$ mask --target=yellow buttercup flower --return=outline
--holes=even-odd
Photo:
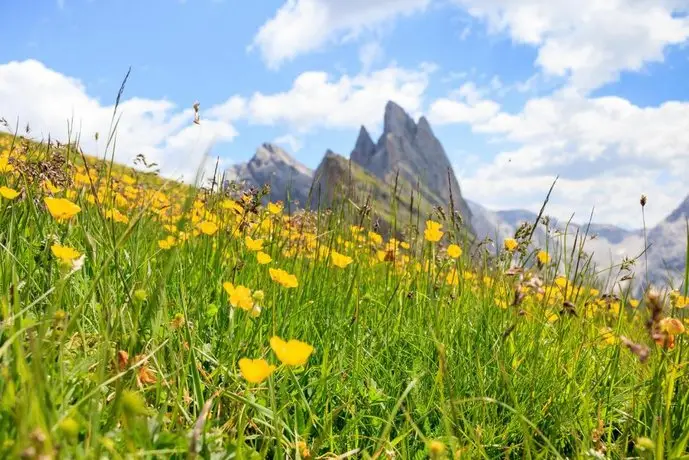
[[[263,239],[254,239],[250,236],[247,235],[245,241],[247,248],[251,251],[258,251],[262,250],[263,246]]]
[[[503,243],[504,245],[505,250],[509,252],[513,252],[517,249],[518,245],[518,243],[515,239],[511,238],[506,238]]]
[[[273,260],[272,259],[270,255],[262,251],[258,251],[256,254],[257,262],[262,265],[264,265],[269,263]]]
[[[105,213],[105,217],[109,219],[111,219],[118,223],[128,224],[129,222],[129,218],[118,210],[114,208],[113,209],[107,210]]]
[[[230,295],[231,297],[233,290],[234,292],[234,286],[232,283],[228,282],[224,282],[223,284],[223,288],[229,297]]]
[[[51,247],[51,251],[56,258],[63,262],[71,262],[77,259],[81,256],[81,253],[74,249],[70,247],[66,246],[62,246],[58,244],[53,244]]]
[[[331,251],[331,260],[334,265],[340,268],[344,268],[353,262],[353,259],[350,257],[339,253],[335,251]]]
[[[272,374],[275,369],[275,365],[270,365],[265,359],[255,359],[241,358],[238,363],[242,377],[249,382],[257,384],[262,382],[268,378]]]
[[[301,366],[305,364],[314,350],[313,346],[295,339],[292,339],[287,342],[277,336],[275,336],[270,339],[270,346],[280,361],[284,364],[291,366]]]
[[[548,253],[542,250],[538,252],[537,257],[538,262],[543,265],[547,264],[550,260],[550,257]]]
[[[210,236],[211,235],[215,234],[218,230],[218,226],[214,222],[208,221],[204,221],[198,224],[198,229],[203,233]]]
[[[166,250],[170,249],[176,244],[176,240],[174,236],[170,235],[164,240],[159,240],[158,243],[159,248]]]
[[[458,258],[462,255],[462,251],[461,247],[455,244],[450,244],[452,245],[448,246],[447,251],[448,256],[452,257],[453,258]]]
[[[424,231],[424,237],[427,241],[432,242],[438,242],[442,237],[444,233],[442,231],[442,226],[440,223],[430,220],[426,220],[426,227]]]
[[[251,291],[250,289],[244,286],[239,285],[234,287],[230,294],[230,303],[233,307],[240,308],[247,311],[251,310],[254,306]]]
[[[9,159],[6,157],[0,157],[0,173],[9,173],[14,171],[14,167],[13,165],[9,163]]]
[[[269,213],[276,215],[281,213],[283,209],[283,204],[280,202],[275,203],[269,202],[267,208]]]
[[[70,219],[82,210],[80,207],[69,200],[61,198],[56,198],[46,197],[44,201],[48,210],[52,217],[59,221],[65,221]]]
[[[11,188],[5,186],[1,186],[0,189],[0,196],[8,200],[12,200],[18,197],[19,196],[19,192]]]
[[[271,279],[284,287],[289,288],[294,288],[298,287],[298,282],[296,276],[285,271],[281,269],[277,269],[269,268],[269,272]]]

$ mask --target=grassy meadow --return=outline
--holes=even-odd
[[[264,204],[256,191],[225,193],[216,186],[195,188],[85,156],[74,147],[30,142],[17,135],[0,135],[0,453],[5,458],[678,458],[689,458],[689,388],[685,307],[689,302],[686,291],[650,291],[640,299],[603,292],[578,254],[583,237],[558,254],[530,245],[525,230],[496,250],[467,243],[447,212],[419,216],[423,229],[404,228],[404,238],[388,239],[374,231],[373,224],[354,204],[319,212],[299,212],[277,203]]]

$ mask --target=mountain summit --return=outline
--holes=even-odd
[[[458,182],[446,153],[440,142],[435,136],[427,119],[422,116],[417,123],[396,103],[390,101],[386,104],[384,116],[384,131],[375,145],[366,129],[362,126],[354,148],[350,156],[351,160],[382,180],[389,181],[399,172],[400,177],[414,186],[418,183],[425,200],[435,206],[441,206],[446,210],[453,201],[455,210],[460,213],[465,223],[470,226],[471,212],[461,193]]]
[[[297,201],[301,206],[305,205],[312,180],[313,172],[295,159],[279,146],[271,143],[263,143],[256,151],[253,157],[247,162],[233,165],[226,170],[225,175],[226,180],[246,183],[253,186],[261,186],[267,183],[271,188],[271,199],[275,201],[279,200],[287,202],[288,193],[292,201]]]
[[[371,195],[380,212],[380,221],[392,221],[391,201],[397,200],[399,206],[405,209],[413,207],[424,217],[432,212],[434,206],[447,210],[453,203],[455,211],[459,212],[465,227],[473,234],[470,209],[461,194],[459,185],[445,151],[433,132],[427,119],[421,116],[417,124],[404,109],[390,100],[385,107],[383,133],[375,144],[366,127],[362,126],[349,159],[328,151],[314,176],[314,172],[296,160],[276,144],[265,143],[260,146],[251,160],[246,163],[233,165],[225,173],[227,180],[246,183],[253,186],[271,185],[271,200],[287,201],[288,195],[300,207],[308,206],[307,200],[313,181],[317,181],[315,190],[323,193],[323,202],[329,202],[344,190],[354,191],[361,196]],[[397,178],[397,198],[391,195]]]

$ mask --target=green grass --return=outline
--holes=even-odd
[[[426,458],[431,440],[442,442],[447,457],[482,458],[587,458],[591,456],[677,458],[687,454],[689,398],[685,334],[679,334],[672,350],[654,344],[644,325],[649,313],[646,304],[632,309],[621,298],[618,312],[583,287],[578,294],[558,295],[551,264],[532,270],[548,287],[542,299],[532,294],[514,303],[516,278],[504,274],[511,261],[509,253],[481,266],[472,266],[466,257],[449,259],[440,245],[409,237],[410,249],[397,252],[397,262],[379,262],[376,254],[386,246],[354,241],[349,228],[355,209],[293,215],[291,235],[310,235],[311,246],[286,253],[288,224],[262,211],[235,215],[221,205],[226,197],[168,183],[156,177],[102,164],[99,182],[72,188],[82,209],[69,223],[58,223],[45,208],[40,181],[24,172],[0,174],[0,185],[22,191],[18,199],[0,199],[0,446],[4,457],[121,458],[243,458],[366,457]],[[191,209],[217,216],[220,229],[212,235],[199,234],[165,251],[157,245],[170,234],[152,208],[153,190],[161,190],[180,206],[178,228],[191,232]],[[297,369],[281,365],[268,344],[272,336],[298,339],[315,347],[306,365]],[[258,317],[230,306],[224,281],[265,292]],[[264,235],[266,252],[274,258],[270,265],[260,265],[245,243],[244,235],[257,233],[245,223],[273,219],[273,227]],[[250,384],[239,374],[238,359],[262,357],[279,368],[261,384]],[[49,248],[57,241],[85,254],[82,268],[72,272],[60,266]],[[651,348],[650,356],[644,364],[626,346],[601,341],[602,327]],[[267,268],[281,268],[296,275],[300,286],[289,290],[272,281]],[[328,247],[355,259],[347,268],[334,267],[329,258],[311,257]],[[126,191],[123,174],[135,176],[140,198],[117,202],[114,195]],[[31,142],[29,156],[37,164],[47,163],[55,150]],[[129,217],[129,223],[115,223],[104,215],[114,205]],[[458,285],[447,284],[445,275],[453,269],[460,273]],[[576,316],[563,312],[564,299],[573,301]],[[683,312],[667,306],[662,315],[681,317]],[[90,204],[88,196],[102,185],[99,201]],[[585,302],[597,302],[592,315],[585,315]],[[446,233],[441,243],[462,239]],[[651,442],[645,452],[637,445]]]

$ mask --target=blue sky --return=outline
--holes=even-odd
[[[562,177],[551,210],[556,215],[587,215],[593,205],[599,221],[635,227],[638,219],[632,207],[642,192],[651,196],[650,221],[659,221],[689,193],[680,171],[689,171],[689,82],[687,0],[610,0],[607,8],[596,0],[350,0],[305,0],[241,2],[234,0],[38,0],[3,5],[5,46],[0,48],[0,116],[32,124],[35,134],[64,135],[66,118],[78,120],[86,147],[100,151],[90,132],[104,130],[121,80],[130,64],[133,70],[126,91],[118,153],[123,162],[142,150],[160,162],[165,173],[190,175],[207,146],[227,164],[249,159],[260,142],[279,140],[299,161],[315,169],[327,147],[348,156],[363,122],[376,138],[380,131],[385,100],[394,99],[415,116],[426,114],[454,165],[465,196],[491,208],[537,208],[555,175]],[[194,131],[190,106],[200,100],[204,126]]]

